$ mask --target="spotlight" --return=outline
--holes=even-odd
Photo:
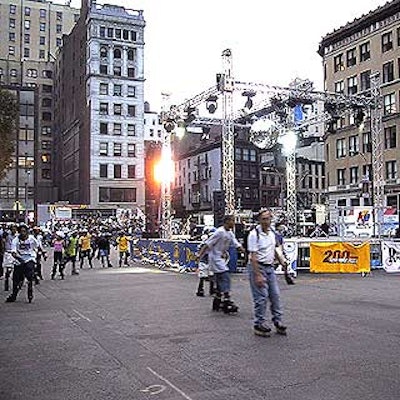
[[[184,119],[185,124],[189,125],[189,124],[193,122],[197,117],[195,113],[196,112],[196,108],[194,107],[190,107],[190,106],[185,109],[185,111],[186,115]]]
[[[214,114],[217,109],[218,105],[217,104],[217,99],[218,99],[216,95],[210,95],[206,100],[206,107],[207,109],[210,114]]]
[[[247,91],[244,91],[241,95],[247,97],[247,102],[246,100],[245,106],[247,109],[251,109],[253,107],[253,103],[252,96],[253,98],[256,94],[256,92],[255,92],[251,90]]]
[[[173,120],[169,119],[167,120],[166,120],[164,124],[164,129],[167,131],[165,132],[171,133],[175,128],[175,124]]]

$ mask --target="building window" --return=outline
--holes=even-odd
[[[40,36],[39,40],[39,44],[41,45],[45,45],[45,36]]]
[[[358,135],[354,135],[349,137],[349,156],[353,156],[359,154],[359,137]]]
[[[24,48],[24,56],[25,58],[29,58],[30,56],[30,49],[28,48]]]
[[[338,93],[344,93],[344,82],[342,79],[341,81],[335,82],[334,87],[335,85],[335,92]]]
[[[51,107],[52,105],[52,99],[50,98],[43,98],[42,101],[42,107]]]
[[[106,34],[106,28],[104,27],[100,27],[99,32],[99,34],[101,38],[105,38]]]
[[[396,136],[396,126],[392,126],[384,129],[385,149],[389,149],[396,148],[396,141],[397,143]]]
[[[36,78],[38,75],[38,71],[35,69],[27,69],[26,74],[27,78],[28,77]]]
[[[123,38],[124,40],[128,40],[129,38],[129,31],[124,29],[123,32]]]
[[[51,157],[49,153],[45,153],[41,155],[41,160],[43,164],[49,164],[51,161]]]
[[[134,144],[128,144],[128,149],[127,147],[128,152],[127,153],[128,157],[136,157],[136,145]]]
[[[104,83],[100,83],[99,94],[102,95],[108,95],[108,84]]]
[[[104,122],[100,122],[100,134],[105,135],[109,134],[108,133],[108,123]]]
[[[16,5],[12,4],[9,6],[9,13],[12,14],[16,14]]]
[[[100,103],[100,107],[99,114],[102,115],[108,115],[108,103]]]
[[[336,142],[336,158],[341,158],[346,156],[346,143],[344,138],[342,139],[337,139]]]
[[[46,18],[47,12],[45,9],[40,9],[40,18]]]
[[[127,135],[130,136],[136,136],[136,126],[133,124],[128,124],[127,129]]]
[[[103,46],[103,47],[100,48],[100,57],[103,58],[107,58],[108,56],[108,52],[107,48]]]
[[[371,152],[372,147],[371,146],[371,134],[368,132],[364,133],[363,134],[363,153],[366,153]]]
[[[115,76],[120,76],[122,75],[122,71],[121,66],[114,66],[113,68],[113,72]]]
[[[109,38],[113,38],[114,30],[113,28],[107,28],[107,37]]]
[[[108,156],[108,143],[106,142],[101,142],[99,148],[99,155],[102,156]]]
[[[10,56],[14,56],[15,54],[15,47],[13,46],[9,46],[9,54]]]
[[[24,26],[25,30],[30,30],[30,20],[25,20],[24,22]]]
[[[62,25],[58,24],[56,26],[56,33],[62,33]]]
[[[136,115],[136,109],[135,105],[128,105],[128,116],[133,117],[137,116]]]
[[[115,29],[115,36],[117,39],[121,39],[122,35],[121,34],[121,29]]]
[[[47,168],[46,169],[42,169],[41,174],[42,179],[51,179],[51,170]]]
[[[334,57],[334,72],[336,72],[341,71],[345,69],[343,58],[343,54],[340,54]]]
[[[348,95],[355,94],[357,93],[357,76],[352,76],[347,79],[348,91]]]
[[[400,47],[400,28],[397,28],[397,46]]]
[[[135,179],[136,177],[136,165],[128,165],[128,178],[131,179]]]
[[[114,110],[114,115],[122,115],[122,104],[114,104],[113,108]]]
[[[364,91],[370,89],[370,79],[371,71],[369,70],[367,71],[365,71],[360,74],[360,79],[361,91]]]
[[[27,127],[23,128],[20,128],[19,135],[19,140],[24,141],[33,141],[34,139],[34,130]]]
[[[135,76],[135,69],[133,68],[128,68],[128,77],[134,78]]]
[[[350,184],[358,184],[359,182],[359,168],[357,167],[351,167],[350,170]]]
[[[41,146],[42,150],[51,150],[52,146],[52,142],[48,140],[45,140],[41,141]],[[33,136],[33,130],[32,132],[32,138]],[[30,139],[33,140],[33,139],[34,138]]]
[[[250,149],[250,161],[255,162],[256,160],[256,150],[254,149]]]
[[[356,48],[355,48],[348,50],[346,54],[346,59],[347,67],[350,67],[356,65]]]
[[[114,164],[114,178],[119,179],[122,177],[122,172],[121,174],[122,169],[120,164]]]
[[[39,59],[45,59],[45,50],[39,50]]]
[[[114,59],[120,59],[122,58],[122,54],[121,49],[117,48],[115,48],[113,53]]]
[[[130,97],[134,97],[132,98],[136,97],[136,87],[134,86],[128,86],[127,89],[127,96]]]
[[[113,134],[116,135],[121,135],[122,133],[122,124],[118,123],[114,123],[113,128]]]
[[[48,112],[43,112],[42,115],[42,120],[45,121],[51,121],[52,119],[52,113]]]
[[[57,21],[62,21],[63,17],[63,16],[62,12],[58,11],[56,13],[56,17]]]
[[[101,64],[100,67],[100,74],[108,74],[108,66],[103,64]]]
[[[17,77],[17,70],[15,69],[11,69],[10,72],[10,76],[13,77]]]
[[[122,96],[122,85],[118,84],[114,84],[114,88],[113,86],[114,91],[113,92],[114,96]]]
[[[383,83],[386,83],[394,80],[394,62],[392,61],[386,62],[388,63],[383,64]]]
[[[397,178],[397,166],[396,161],[388,161],[385,163],[386,169],[386,179],[389,180],[393,180]]]
[[[16,36],[15,32],[9,32],[9,41],[14,42],[15,42]]]
[[[40,30],[41,32],[45,32],[46,30],[46,23],[41,22],[39,26],[40,28]]]
[[[56,45],[57,47],[61,47],[62,45],[62,39],[60,38],[56,38]]]
[[[135,53],[134,49],[129,49],[127,53],[128,60],[130,61],[134,61],[135,57]]]
[[[99,202],[111,202],[118,203],[127,202],[131,202],[136,203],[136,188],[121,188],[99,187]]]
[[[52,93],[53,90],[53,86],[51,85],[47,85],[43,84],[42,87],[42,92],[47,93]]]
[[[386,115],[391,114],[396,112],[395,95],[395,93],[391,93],[383,96],[384,106],[384,115]]]
[[[361,44],[359,48],[360,52],[360,62],[366,61],[366,60],[370,59],[370,43],[368,40],[368,42]]]
[[[130,31],[130,37],[131,41],[136,41],[137,39],[137,33],[134,31]]]
[[[393,37],[392,32],[388,32],[384,34],[383,33],[381,40],[382,49],[382,53],[389,51],[393,49]]]
[[[113,155],[116,156],[121,156],[122,154],[122,144],[120,143],[114,143],[113,146]]]
[[[30,16],[31,14],[31,8],[29,7],[25,7],[24,11],[24,15],[26,16]]]
[[[340,185],[345,185],[346,183],[345,174],[346,170],[344,169],[338,169],[337,172],[337,183],[340,187]]]
[[[107,178],[108,176],[108,164],[100,164],[100,178]]]
[[[30,34],[24,34],[24,44],[30,44]]]
[[[41,134],[44,135],[51,135],[51,127],[49,126],[42,126],[41,130]]]

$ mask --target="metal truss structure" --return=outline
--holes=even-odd
[[[383,210],[383,174],[382,125],[382,111],[379,79],[371,77],[372,91],[366,95],[346,95],[339,93],[331,93],[314,90],[312,82],[308,80],[295,80],[288,88],[260,83],[235,81],[233,77],[232,64],[232,53],[229,48],[222,53],[223,73],[217,75],[217,84],[177,106],[172,106],[162,114],[165,129],[170,131],[164,137],[165,141],[170,142],[174,124],[184,121],[186,125],[222,125],[222,188],[225,194],[225,212],[231,214],[235,213],[234,162],[234,127],[250,127],[256,121],[261,119],[270,121],[273,128],[249,133],[249,140],[259,147],[272,147],[277,141],[279,137],[289,131],[300,133],[313,125],[327,122],[334,123],[345,114],[359,110],[371,112],[372,151],[373,161],[374,206],[378,209]],[[295,232],[297,217],[296,168],[295,148],[291,153],[287,155],[287,218]],[[295,106],[315,104],[317,102],[324,102],[324,111],[301,120],[296,119],[294,111]],[[222,102],[222,118],[205,118],[193,114],[197,107],[205,103],[210,112],[215,112],[217,101]],[[248,99],[247,107],[234,109],[234,96],[237,92]],[[171,211],[163,210],[163,225],[166,237],[170,235],[171,222],[165,220],[171,218]],[[163,207],[171,207],[170,191],[164,195]],[[207,106],[210,101],[216,104],[213,111]],[[380,232],[380,221],[378,217],[378,232]]]

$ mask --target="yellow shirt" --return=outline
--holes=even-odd
[[[90,250],[91,248],[91,236],[92,235],[88,234],[85,236],[81,236],[79,239],[79,245],[81,246],[81,250],[84,251]]]
[[[128,249],[128,242],[129,242],[127,237],[126,236],[122,236],[118,238],[117,237],[118,248],[120,252],[126,252]]]

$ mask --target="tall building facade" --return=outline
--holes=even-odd
[[[54,101],[53,84],[55,55],[57,50],[62,44],[63,35],[68,34],[79,17],[79,10],[63,5],[44,0],[25,0],[21,1],[11,0],[0,0],[0,24],[1,28],[0,53],[0,83],[7,85],[36,88],[38,94],[36,119],[37,127],[34,138],[28,137],[27,141],[34,141],[35,155],[32,171],[34,176],[35,184],[34,190],[36,204],[54,201],[53,162],[53,141]]]
[[[123,7],[110,5],[97,5],[95,1],[84,0],[80,19],[70,35],[64,39],[64,44],[57,57],[56,79],[57,83],[56,126],[58,140],[59,162],[57,169],[60,199],[77,204],[86,204],[95,209],[108,209],[140,207],[144,210],[145,199],[144,158],[144,31],[145,23],[142,10],[130,10]]]
[[[369,92],[371,73],[380,72],[383,99],[383,127],[385,198],[385,206],[400,207],[400,177],[398,172],[400,160],[400,145],[399,141],[400,123],[400,0],[394,0],[323,37],[319,47],[319,53],[323,60],[325,84],[325,90],[350,95]],[[367,206],[372,204],[373,188],[374,183],[371,168],[371,139],[370,118],[366,119],[364,126],[356,123],[356,111],[338,120],[335,128],[326,133],[325,151],[331,221],[337,220],[341,207]],[[369,190],[362,189],[369,185]]]

